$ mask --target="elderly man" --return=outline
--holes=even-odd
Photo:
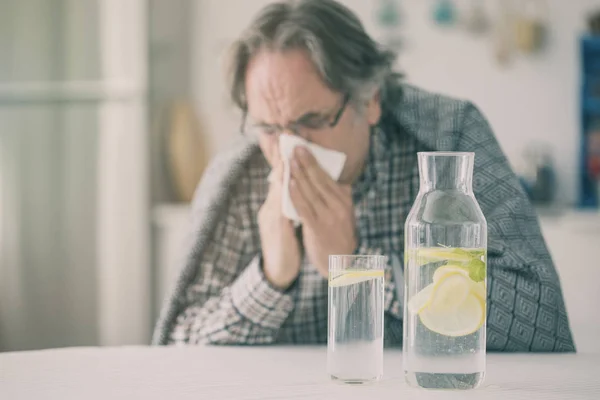
[[[358,18],[348,9],[332,0],[300,0],[275,3],[264,8],[232,49],[231,97],[243,112],[242,131],[247,138],[257,139],[218,157],[204,175],[193,204],[191,241],[178,283],[156,327],[155,344],[226,344],[325,343],[327,338],[327,279],[329,254],[361,254],[384,253],[402,261],[404,222],[418,190],[417,151],[454,150],[476,152],[475,193],[489,224],[488,273],[488,349],[510,351],[575,351],[559,282],[532,209],[483,115],[471,104],[420,90],[400,82],[399,76],[393,72],[394,53],[381,49],[366,33]],[[282,135],[296,135],[317,145],[344,153],[347,158],[338,181],[331,178],[304,146],[296,147],[290,162],[289,195],[302,221],[300,228],[282,214],[283,166],[278,144]],[[388,345],[402,344],[402,301],[396,287],[403,285],[400,265],[400,273],[386,272],[385,307],[385,340]]]

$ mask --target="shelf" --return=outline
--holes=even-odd
[[[77,102],[86,101],[109,101],[133,99],[145,96],[146,90],[145,86],[141,83],[133,81],[103,81],[73,81],[19,82],[0,83],[0,104],[9,105],[27,103]]]
[[[171,227],[177,227],[188,222],[190,211],[190,204],[186,203],[161,203],[152,208],[152,217],[153,223],[158,227],[164,228]]]
[[[592,209],[586,210],[565,209],[561,210],[554,209],[536,208],[536,210],[542,225],[555,226],[559,225],[562,228],[568,231],[574,231],[582,233],[592,233],[596,235],[600,235],[600,211]]]

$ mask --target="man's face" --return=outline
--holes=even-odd
[[[340,178],[341,183],[351,183],[360,173],[368,150],[370,127],[378,122],[381,112],[377,97],[370,101],[360,113],[349,103],[343,110],[345,95],[332,91],[323,83],[319,74],[304,51],[297,50],[282,52],[265,51],[261,52],[252,59],[246,73],[246,93],[248,105],[248,125],[264,127],[258,137],[260,146],[268,162],[272,165],[278,151],[279,130],[272,127],[286,127],[291,124],[298,127],[297,133],[309,141],[324,147],[342,152],[347,155],[347,162]],[[314,129],[315,121],[325,121],[324,128]],[[341,110],[343,111],[334,127],[329,126]],[[286,129],[285,133],[294,133]]]

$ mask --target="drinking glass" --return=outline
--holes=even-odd
[[[384,273],[387,257],[371,255],[333,255],[329,257],[328,328],[328,372],[333,379],[348,383],[364,383],[379,380],[383,374],[384,284]]]

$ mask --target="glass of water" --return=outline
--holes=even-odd
[[[333,379],[348,383],[364,383],[379,380],[383,374],[384,290],[384,273],[387,257],[379,256],[331,255],[329,259],[329,283],[328,342],[328,372]]]

